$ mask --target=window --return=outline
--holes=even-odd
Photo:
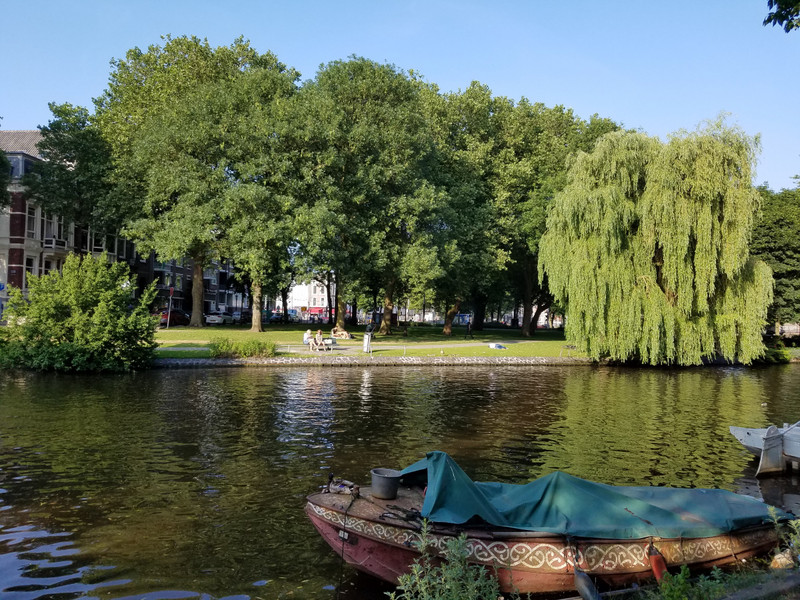
[[[104,251],[103,241],[104,235],[97,233],[92,233],[92,252],[98,253]]]
[[[31,239],[35,239],[36,229],[36,208],[32,203],[28,203],[27,209],[26,232],[26,236]]]
[[[54,219],[52,215],[46,214],[43,211],[42,216],[42,222],[43,238],[46,239],[55,237]]]
[[[25,266],[25,278],[24,287],[27,287],[27,277],[31,274],[35,274],[36,263],[34,257],[26,257]]]

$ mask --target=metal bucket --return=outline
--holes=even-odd
[[[373,497],[377,498],[390,500],[396,498],[398,489],[401,472],[393,469],[383,468],[375,468],[371,470],[372,480],[372,485],[371,492]]]

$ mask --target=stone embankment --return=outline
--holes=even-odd
[[[271,366],[276,367],[299,366],[339,367],[346,366],[362,367],[367,366],[460,366],[477,365],[494,366],[567,365],[586,365],[593,364],[591,360],[585,358],[565,357],[517,357],[501,356],[479,357],[439,356],[428,357],[410,356],[401,356],[383,357],[372,355],[357,356],[353,355],[338,355],[331,353],[318,356],[284,356],[272,358],[229,359],[221,358],[160,358],[154,361],[153,366],[157,368],[202,368],[256,366]]]

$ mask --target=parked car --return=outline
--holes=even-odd
[[[169,326],[182,326],[189,325],[191,318],[190,314],[180,309],[173,309],[169,311],[165,309],[156,313],[160,318],[160,327],[166,327],[169,314]]]
[[[231,324],[233,323],[233,318],[230,313],[222,312],[213,312],[205,315],[205,322],[207,325],[218,324],[220,325]]]
[[[286,313],[287,316],[286,321],[290,323],[299,322],[300,320],[300,315],[296,309],[289,309]],[[268,322],[273,323],[278,323],[283,322],[283,313],[280,311],[273,311]]]
[[[235,311],[232,313],[233,323],[247,323],[251,322],[252,318],[252,311],[248,309],[240,311]]]

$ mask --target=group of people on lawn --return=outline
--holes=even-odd
[[[303,339],[303,343],[309,346],[309,350],[326,350],[325,340],[323,337],[322,330],[317,330],[316,335],[312,334],[311,328],[304,333]],[[336,326],[334,326],[331,331],[331,339],[353,339],[352,335],[343,329]]]

